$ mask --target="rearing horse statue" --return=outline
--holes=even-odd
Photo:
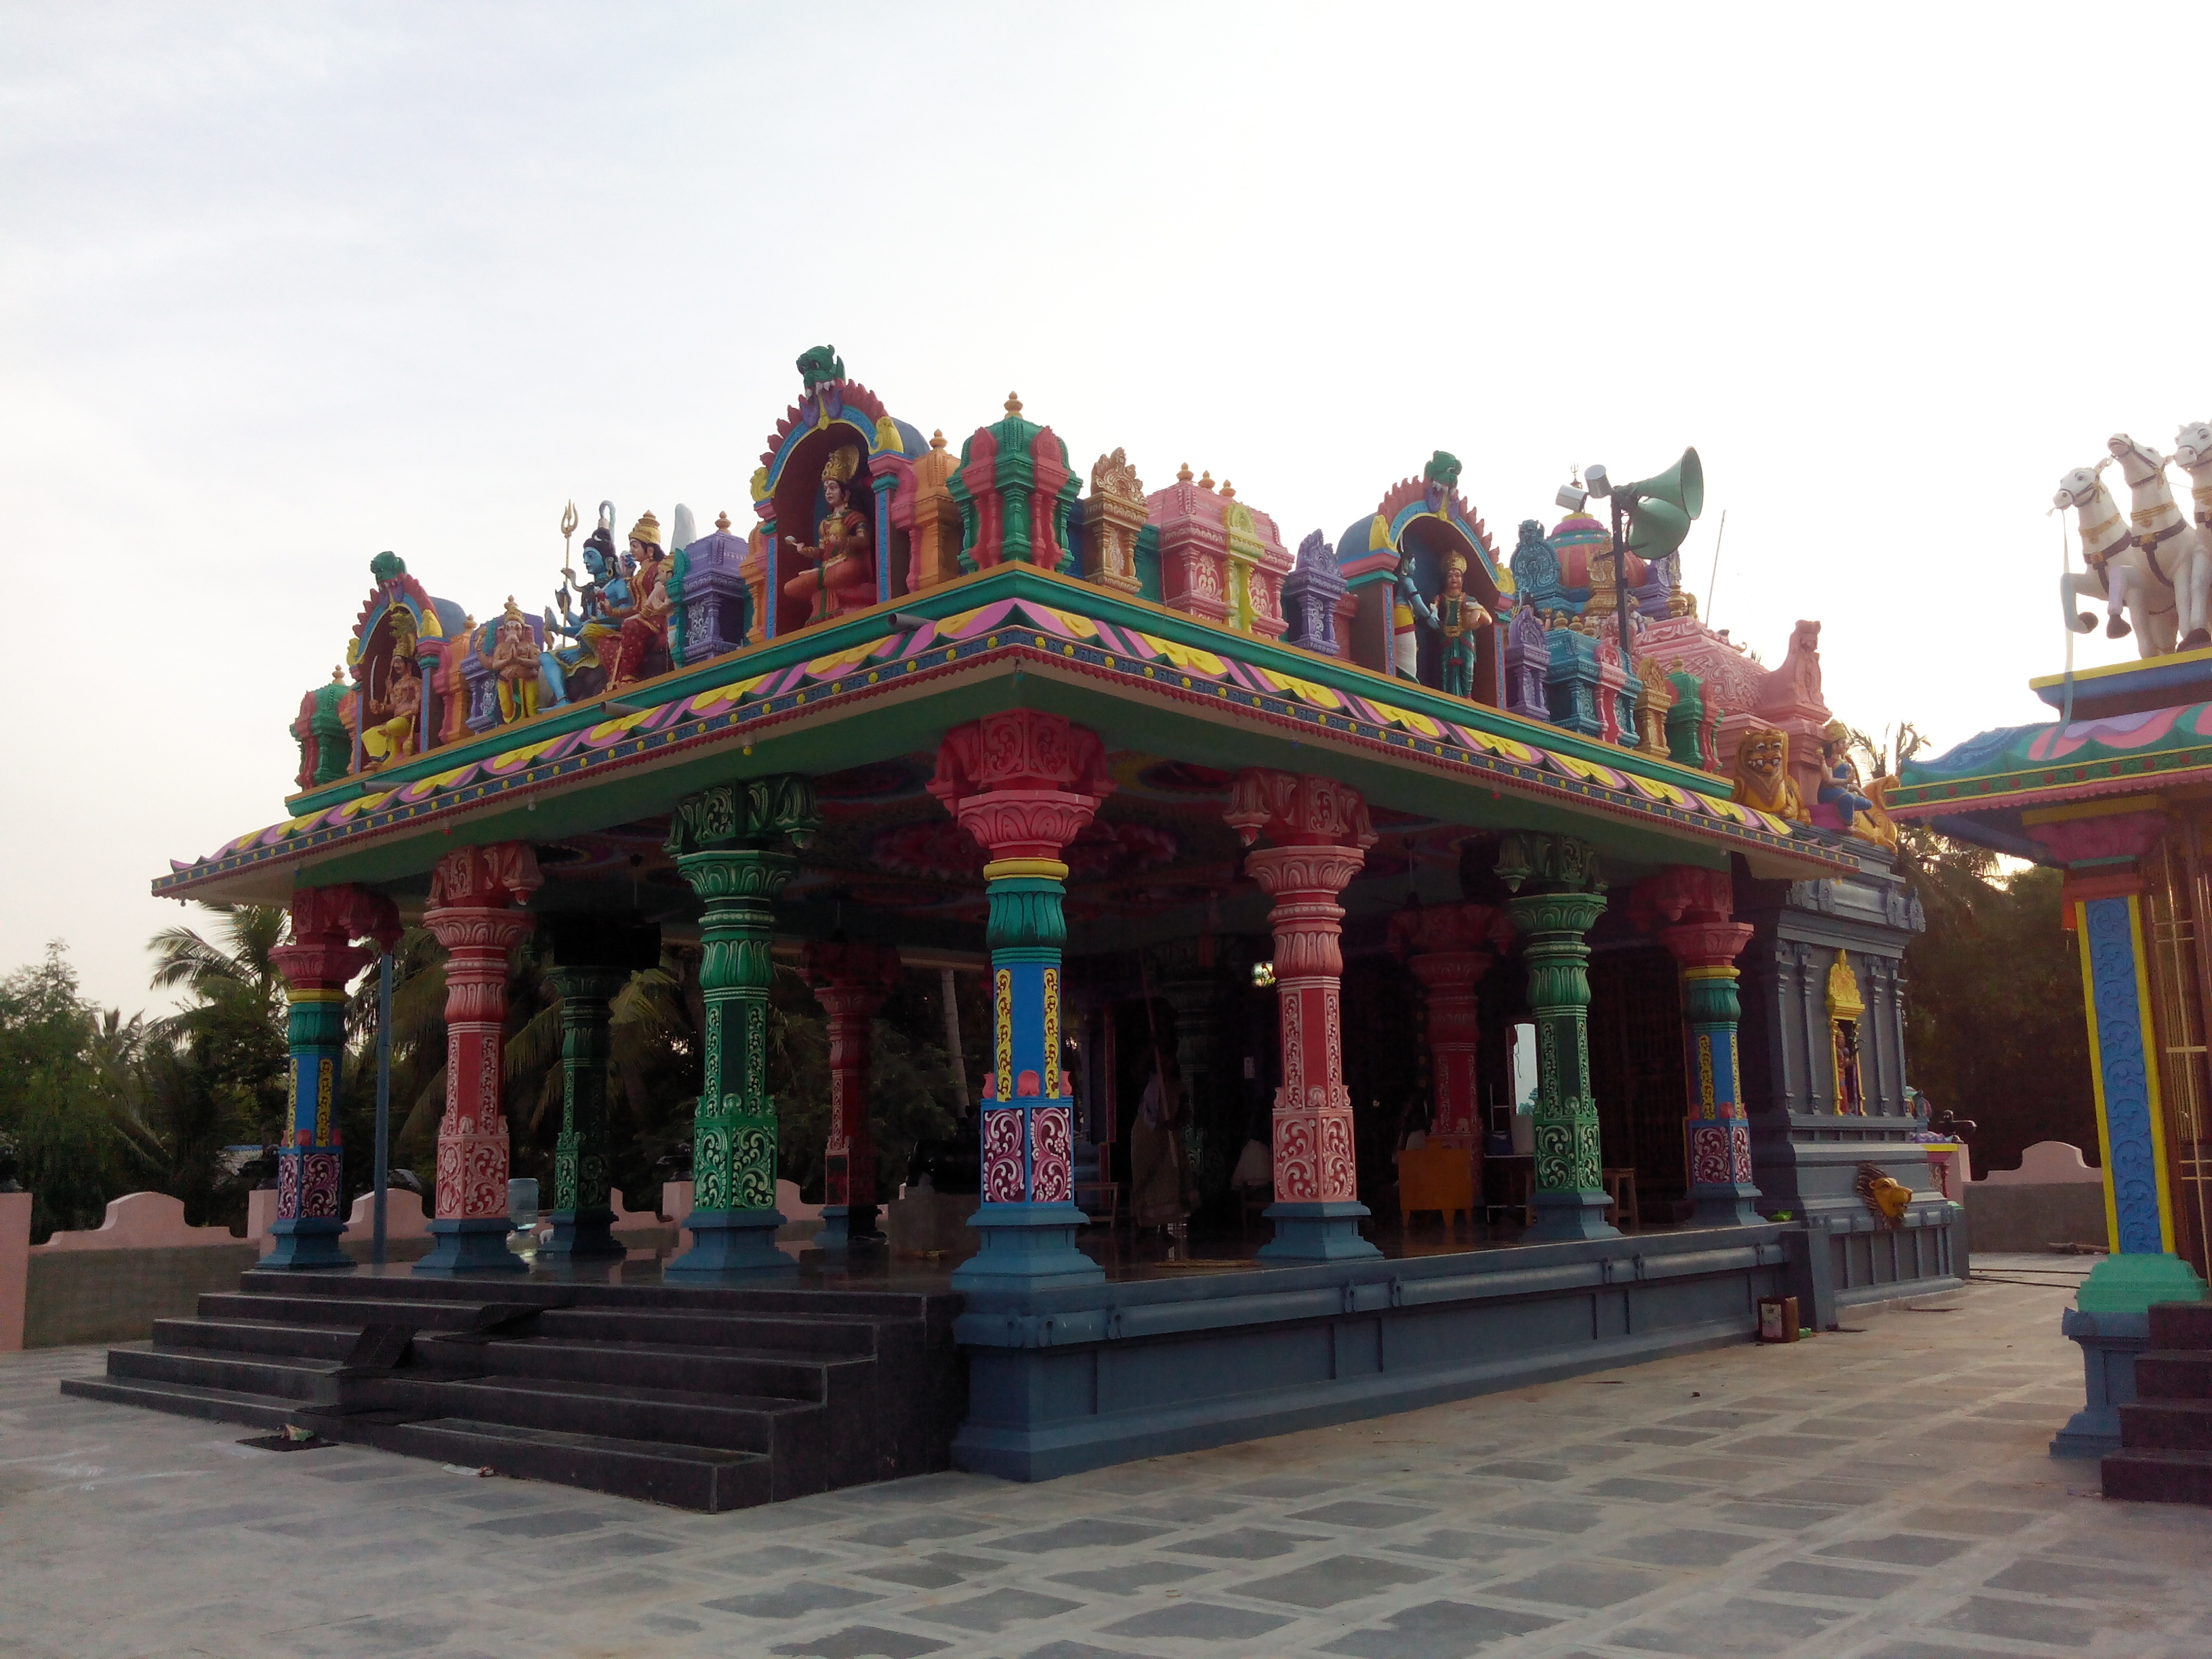
[[[2126,518],[2101,479],[2110,458],[2093,468],[2075,468],[2063,476],[2053,500],[2054,509],[2075,508],[2087,569],[2061,576],[2062,611],[2069,628],[2084,634],[2094,629],[2094,617],[2075,610],[2080,598],[2092,596],[2107,600],[2107,637],[2118,639],[2135,632],[2141,655],[2147,658],[2172,652],[2176,636],[2177,615],[2173,591],[2153,579]],[[2133,621],[2122,620],[2124,609]]]
[[[2167,459],[2122,433],[2108,439],[2108,450],[2118,463],[2131,491],[2131,532],[2158,594],[2172,590],[2182,650],[2212,643],[2206,624],[2208,598],[2212,598],[2212,560],[2208,560],[2198,527],[2176,506],[2166,475]]]

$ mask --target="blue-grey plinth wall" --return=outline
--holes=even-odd
[[[2120,1407],[2136,1401],[2136,1359],[2148,1345],[2148,1313],[2087,1312],[2069,1309],[2062,1315],[2062,1332],[2081,1346],[2084,1359],[2086,1403],[2054,1437],[2049,1450],[2055,1456],[2103,1456],[2121,1449]]]
[[[1391,1261],[1380,1259],[1030,1292],[970,1291],[955,1330],[969,1364],[969,1412],[953,1445],[957,1468],[1021,1480],[1043,1480],[1109,1464],[1365,1418],[1644,1359],[1753,1339],[1758,1297],[1784,1291],[1808,1238],[1802,1229],[1770,1224]]]

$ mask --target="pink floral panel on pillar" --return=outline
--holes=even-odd
[[[987,1109],[983,1115],[983,1196],[986,1201],[996,1203],[1020,1203],[1024,1200],[1022,1111],[1018,1109]]]
[[[1729,1134],[1735,1182],[1749,1185],[1753,1178],[1748,1127],[1741,1121],[1729,1126]]]
[[[1068,1202],[1072,1196],[1071,1109],[1063,1105],[1035,1109],[1030,1115],[1033,1139],[1032,1201],[1042,1205]]]
[[[1700,1184],[1725,1185],[1731,1182],[1732,1160],[1729,1130],[1721,1125],[1694,1125],[1691,1129],[1692,1182]],[[1747,1169],[1748,1155],[1747,1135],[1745,1156]]]

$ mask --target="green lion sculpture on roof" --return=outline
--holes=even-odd
[[[1434,453],[1424,470],[1425,483],[1439,487],[1448,495],[1456,490],[1462,470],[1462,464],[1457,458],[1439,449]]]
[[[797,367],[802,377],[804,390],[810,392],[826,382],[843,380],[846,377],[845,367],[831,344],[807,349],[797,360]]]

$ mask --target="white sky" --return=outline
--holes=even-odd
[[[0,972],[64,936],[94,996],[147,1006],[145,937],[183,913],[148,896],[154,874],[281,815],[299,697],[337,661],[379,549],[483,617],[512,592],[535,609],[556,581],[562,503],[745,516],[762,440],[797,392],[796,355],[824,341],[903,418],[957,442],[1016,388],[1081,465],[1119,444],[1154,488],[1187,459],[1279,519],[1287,540],[1341,528],[1442,447],[1503,547],[1579,462],[1635,478],[1698,446],[1710,502],[1684,564],[1702,594],[1721,509],[1729,515],[1714,620],[1778,662],[1794,617],[1821,618],[1829,702],[1863,728],[1911,719],[1938,744],[2040,714],[2023,682],[2063,665],[2051,490],[2120,429],[2160,447],[2212,406],[2202,320],[2204,8],[1146,6],[33,5],[0,3],[0,512],[12,568],[9,711],[0,739]],[[2094,637],[2084,665],[2126,651]]]

